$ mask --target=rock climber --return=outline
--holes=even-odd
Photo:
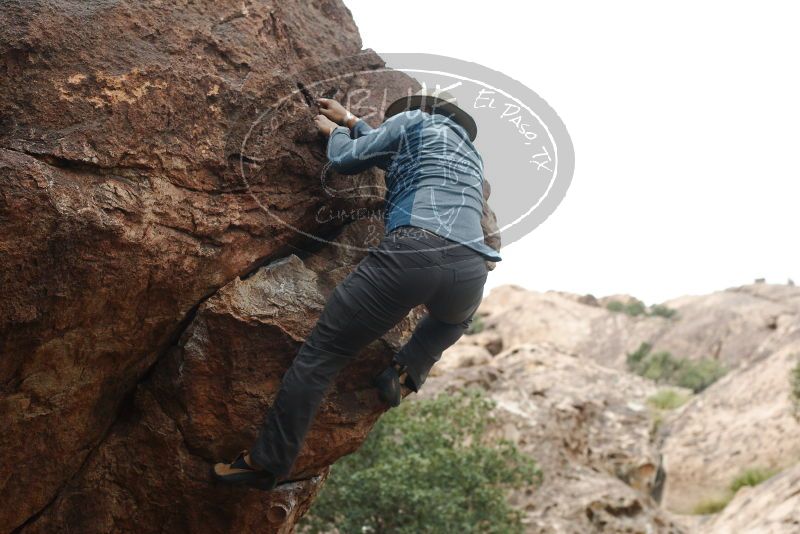
[[[337,373],[364,347],[396,325],[415,307],[424,303],[428,314],[420,320],[408,342],[395,354],[389,366],[373,380],[380,398],[390,407],[398,406],[404,393],[418,391],[442,353],[465,333],[481,300],[487,276],[487,261],[500,261],[499,253],[485,244],[481,221],[483,209],[483,161],[473,143],[477,133],[476,123],[449,92],[425,89],[397,100],[387,106],[384,122],[375,130],[333,99],[317,98],[320,114],[314,118],[318,131],[327,138],[327,155],[332,169],[342,174],[355,174],[374,166],[385,170],[386,194],[384,211],[385,233],[382,240],[332,292],[317,322],[286,373],[251,449],[242,451],[232,463],[216,463],[211,476],[219,482],[271,490],[280,482],[286,481],[322,399]]]

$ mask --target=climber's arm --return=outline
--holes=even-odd
[[[376,165],[380,165],[393,156],[398,148],[400,140],[405,134],[405,124],[404,115],[400,114],[388,119],[378,128],[367,131],[356,139],[352,139],[348,128],[341,126],[335,128],[330,132],[327,150],[327,155],[332,165],[333,170],[345,174],[355,174]]]
[[[355,118],[355,121],[350,128],[355,138],[358,138],[369,133],[374,129],[368,125],[364,120],[359,118]]]
[[[317,98],[316,102],[319,107],[320,113],[336,124],[348,127],[352,132],[355,139],[373,130],[367,123],[354,115],[341,104],[335,100],[327,98]]]

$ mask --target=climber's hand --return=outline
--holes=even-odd
[[[320,114],[315,117],[315,125],[320,133],[326,136],[326,137],[330,135],[333,129],[337,127],[337,124],[333,122],[325,116]]]
[[[320,112],[328,118],[339,125],[343,125],[348,111],[336,100],[324,98],[317,98],[316,101],[319,107]]]

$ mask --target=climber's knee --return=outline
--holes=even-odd
[[[342,368],[353,358],[349,355],[331,351],[316,345],[314,339],[310,337],[302,346],[286,375],[286,380],[310,388],[324,390]]]

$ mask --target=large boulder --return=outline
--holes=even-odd
[[[356,72],[381,69],[385,64],[371,51],[361,52],[361,41],[349,12],[340,1],[267,3],[262,1],[130,2],[45,0],[9,1],[0,8],[0,270],[3,294],[0,300],[0,426],[0,532],[20,527],[64,530],[90,508],[106,519],[133,505],[146,509],[149,496],[160,494],[165,518],[175,510],[189,479],[170,480],[172,467],[199,486],[202,463],[228,454],[251,430],[297,345],[303,329],[276,345],[242,337],[237,354],[258,355],[261,393],[254,395],[228,431],[235,434],[222,445],[202,427],[189,427],[166,399],[187,396],[185,410],[226,410],[226,396],[204,400],[219,406],[193,405],[204,391],[219,393],[211,383],[182,384],[182,391],[157,392],[154,364],[174,358],[174,346],[188,325],[214,315],[204,303],[222,287],[292,253],[306,256],[313,245],[302,233],[333,234],[349,220],[345,217],[319,219],[322,208],[350,213],[379,207],[383,180],[377,171],[346,178],[375,193],[355,199],[329,198],[320,182],[326,150],[311,121],[315,113],[300,88],[339,98],[364,87],[365,79]],[[359,428],[334,427],[329,448],[317,450],[314,468],[353,447],[376,413],[372,404],[366,411],[348,412]],[[369,79],[382,87],[362,102],[366,109],[406,93],[411,83],[406,75],[388,72]],[[298,295],[316,295],[301,323],[306,329],[321,301],[309,278],[296,278]],[[209,493],[184,511],[200,522],[211,498]],[[344,255],[338,271],[351,270],[360,255]],[[138,531],[162,529],[153,516]],[[153,384],[133,394],[150,371]],[[208,357],[233,357],[223,346]],[[189,382],[205,378],[201,371],[184,376]],[[217,425],[209,416],[194,423]],[[168,523],[180,530],[193,522]]]
[[[155,532],[165,528],[171,531],[210,532],[250,531],[288,532],[309,506],[327,476],[327,467],[340,457],[356,450],[385,408],[369,381],[388,363],[389,349],[397,349],[409,332],[416,313],[375,342],[342,371],[325,398],[290,477],[298,482],[279,486],[278,491],[265,494],[257,491],[216,487],[209,483],[209,467],[217,460],[234,457],[238,451],[251,444],[279,386],[281,376],[317,318],[328,295],[352,261],[343,245],[363,243],[369,226],[363,222],[347,225],[334,246],[327,247],[302,260],[296,254],[270,263],[245,279],[235,279],[202,304],[177,344],[157,363],[149,376],[138,384],[136,392],[93,455],[44,512],[24,530],[44,533],[71,529],[83,532]],[[330,271],[342,273],[331,277]]]
[[[597,437],[607,439],[610,452],[619,447],[625,452],[608,456],[631,462],[632,443],[647,443],[649,453],[633,457],[659,457],[662,476],[652,489],[667,512],[688,514],[705,501],[729,498],[732,481],[748,470],[780,471],[792,467],[800,456],[800,426],[790,393],[790,376],[800,357],[800,289],[790,285],[753,284],[699,296],[683,297],[664,304],[677,312],[671,317],[639,315],[634,317],[605,308],[610,301],[625,302],[632,298],[621,295],[598,299],[552,291],[542,293],[511,286],[494,289],[480,307],[484,331],[465,338],[442,356],[441,380],[460,380],[460,374],[471,373],[484,377],[480,381],[508,412],[526,415],[542,408],[546,397],[535,397],[539,389],[564,392],[564,405],[577,404],[587,395],[608,406],[607,397],[616,398],[618,381],[591,362],[600,362],[616,369],[625,382],[635,379],[625,370],[625,354],[645,341],[680,358],[715,358],[729,369],[727,375],[674,411],[651,411],[659,425],[648,442],[630,430],[647,428],[645,422],[626,422],[623,433],[607,423],[596,427]],[[551,413],[518,432],[523,440],[545,444],[531,452],[546,465],[553,464],[552,453],[575,441],[582,431],[558,427],[570,420],[561,413]],[[510,366],[505,357],[525,348],[525,342],[555,346],[561,351],[578,354],[583,366],[561,376],[553,374],[554,362],[522,369]],[[586,463],[584,459],[564,467],[570,478],[555,489],[546,483],[538,497],[548,503],[571,493],[571,488],[600,487],[573,474],[571,470]],[[566,504],[576,502],[567,497],[542,516],[534,509],[529,517],[539,525],[548,518],[566,526],[581,515]],[[708,520],[672,515],[686,530],[695,531]],[[649,394],[622,387],[619,393],[642,406]],[[500,344],[507,349],[485,366],[488,343]],[[532,399],[511,404],[503,400],[509,393],[497,394],[497,388],[506,388],[521,398],[530,393]],[[751,520],[770,513],[747,505]],[[548,433],[556,429],[564,442],[548,441]],[[514,387],[504,386],[511,375],[516,383]],[[550,478],[563,476],[558,469]],[[602,485],[609,491],[618,485]]]

